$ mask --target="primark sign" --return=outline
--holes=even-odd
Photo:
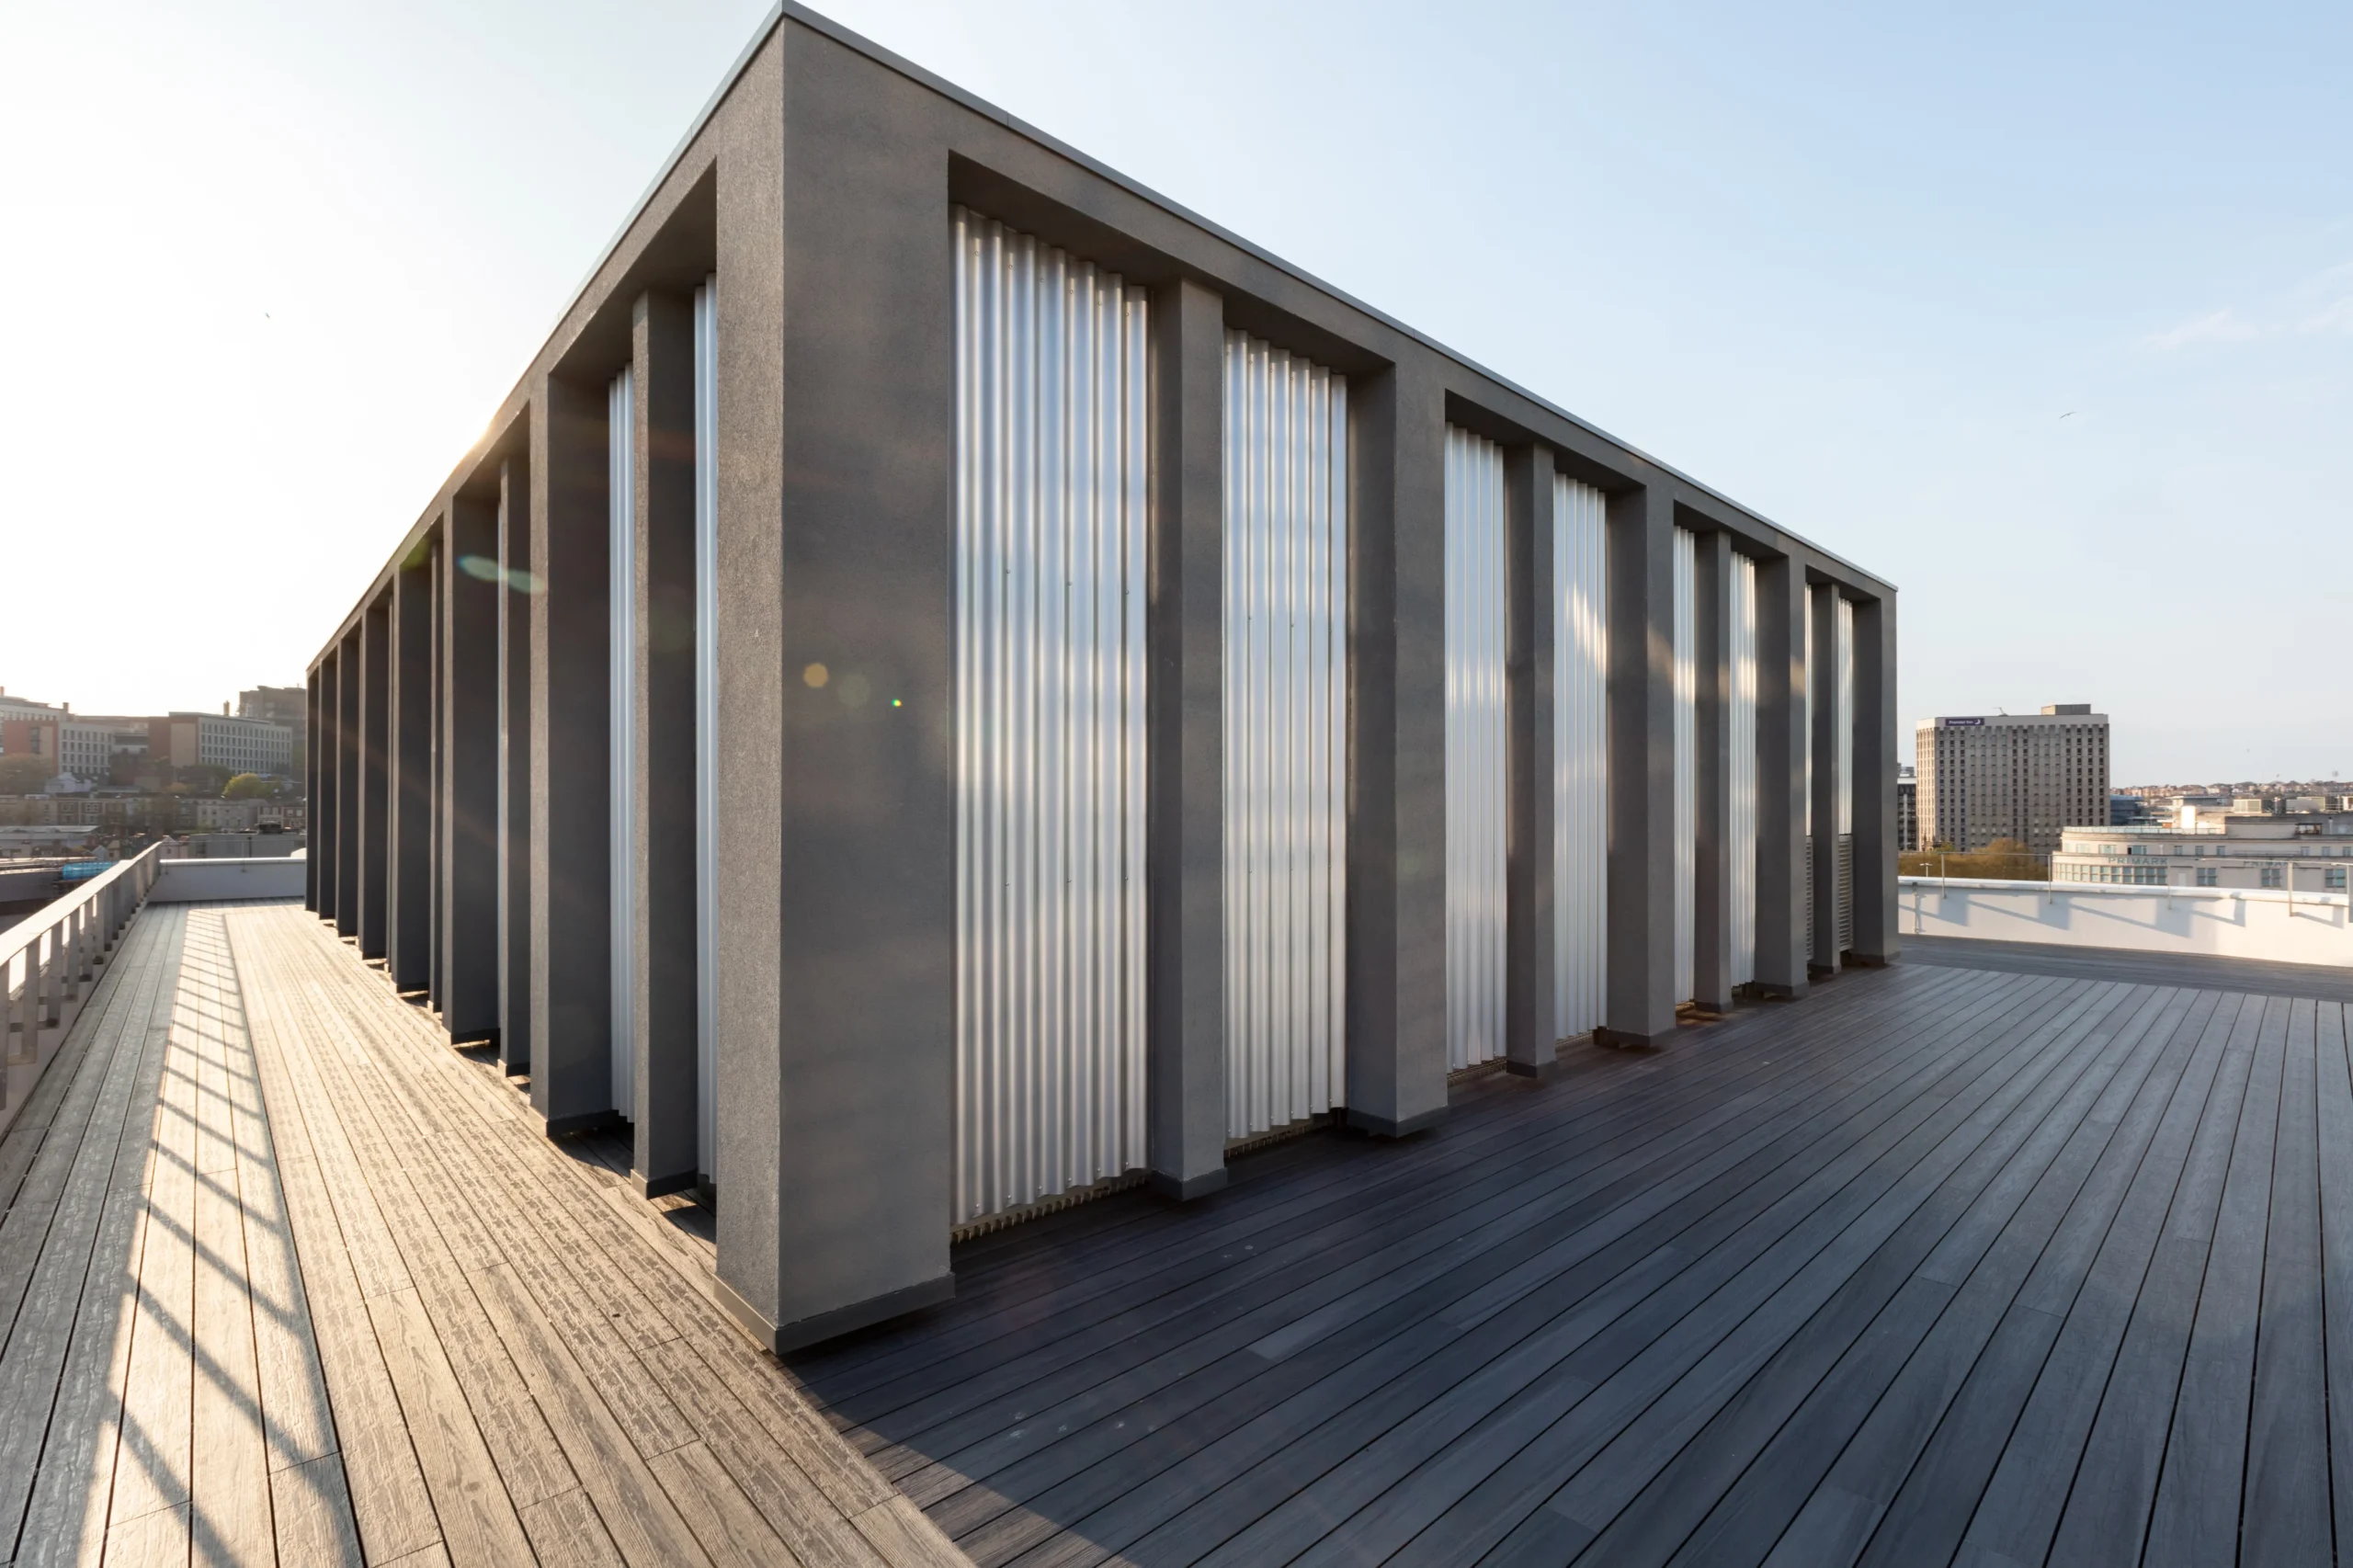
[[[1984,726],[1985,720],[1981,716],[1970,717],[1947,717],[1938,719],[1938,723],[1939,727],[1946,728]]]

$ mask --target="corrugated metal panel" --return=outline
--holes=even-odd
[[[1497,443],[1450,425],[1446,431],[1444,572],[1446,834],[1446,938],[1449,1065],[1456,1070],[1499,1057],[1506,1052],[1507,737],[1506,637],[1507,617],[1503,453]]]
[[[1855,697],[1854,605],[1841,597],[1835,607],[1836,640],[1835,697],[1836,704],[1834,720],[1836,773],[1835,793],[1837,834],[1847,835],[1853,831],[1852,805],[1854,779],[1853,747]]]
[[[1841,597],[1836,603],[1835,722],[1836,841],[1836,947],[1842,953],[1851,949],[1853,922],[1852,847],[1854,777],[1853,744],[1855,710],[1854,605]]]
[[[1599,489],[1562,476],[1554,482],[1553,591],[1553,881],[1556,1039],[1588,1033],[1604,1020],[1607,952],[1607,862],[1608,827],[1606,500]]]
[[[694,301],[695,556],[696,569],[696,866],[698,1035],[698,1168],[707,1182],[716,1184],[715,1099],[717,1043],[716,992],[717,696],[717,592],[716,277],[696,290]]]
[[[1224,786],[1228,1134],[1242,1137],[1333,1108],[1345,1096],[1347,380],[1239,332],[1227,332],[1224,348]]]
[[[1057,249],[961,209],[952,210],[957,364],[956,529],[958,946],[955,1221],[962,1222],[1120,1174],[1144,1160],[1145,711],[1147,317],[1145,293]]]
[[[1755,979],[1757,869],[1757,580],[1756,562],[1736,553],[1732,556],[1731,623],[1728,632],[1730,675],[1728,792],[1731,926],[1730,975],[1733,986],[1751,983]]]
[[[1696,758],[1696,535],[1677,527],[1673,539],[1673,663],[1675,994],[1678,1001],[1691,999],[1695,991],[1697,846]]]
[[[608,386],[608,665],[610,1017],[608,1026],[608,1062],[613,1108],[634,1119],[632,1045],[634,954],[631,916],[636,903],[631,849],[635,810],[634,596],[636,571],[633,467],[633,370],[625,368]]]
[[[1813,594],[1810,588],[1804,597],[1803,639],[1805,674],[1798,698],[1803,758],[1800,782],[1802,793],[1805,831],[1806,902],[1805,950],[1809,963],[1815,952],[1813,918],[1815,906],[1813,866],[1814,741],[1812,707],[1816,679],[1816,642]]]

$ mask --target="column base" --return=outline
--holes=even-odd
[[[1509,1075],[1539,1084],[1548,1083],[1559,1077],[1563,1069],[1559,1058],[1555,1055],[1547,1060],[1533,1062],[1524,1062],[1515,1059],[1506,1059],[1504,1071]]]
[[[1848,961],[1857,967],[1875,969],[1887,967],[1893,960],[1891,955],[1878,954],[1849,953]]]
[[[1403,1119],[1392,1119],[1351,1108],[1347,1111],[1347,1126],[1383,1139],[1403,1139],[1437,1125],[1448,1116],[1450,1108],[1439,1107]]]
[[[1756,982],[1750,987],[1757,996],[1765,1000],[1790,1001],[1802,999],[1808,988],[1804,983],[1792,983]]]
[[[1597,1027],[1592,1033],[1596,1043],[1622,1049],[1643,1050],[1658,1050],[1673,1038],[1675,1030],[1669,1029],[1648,1034],[1605,1027]]]
[[[1156,1194],[1180,1202],[1190,1201],[1222,1189],[1229,1185],[1230,1176],[1227,1168],[1221,1166],[1213,1170],[1199,1173],[1188,1178],[1182,1178],[1158,1172],[1152,1173],[1148,1183],[1149,1188]]]
[[[1734,1010],[1735,1005],[1732,999],[1695,999],[1692,1005],[1695,1010],[1701,1014],[1719,1017],[1729,1015]]]
[[[689,1171],[650,1178],[632,1171],[631,1181],[640,1199],[650,1199],[696,1188],[699,1178],[698,1173]]]
[[[624,1119],[616,1109],[605,1109],[549,1118],[542,1123],[545,1136],[554,1138],[625,1124]]]
[[[953,1273],[858,1302],[782,1324],[771,1323],[722,1278],[712,1279],[714,1296],[726,1313],[762,1347],[779,1356],[953,1299],[955,1293]]]

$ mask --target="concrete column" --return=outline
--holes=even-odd
[[[549,377],[533,400],[531,427],[531,544],[541,589],[530,601],[530,710],[531,1101],[551,1135],[613,1121],[617,1116],[610,1079],[610,962],[608,454],[606,390]]]
[[[1152,301],[1154,437],[1149,649],[1151,1026],[1149,1040],[1149,1159],[1155,1188],[1184,1199],[1225,1187],[1226,1052],[1224,979],[1222,301],[1194,283],[1163,285]]]
[[[1602,1042],[1639,1047],[1662,1045],[1676,1027],[1674,649],[1674,515],[1670,497],[1658,486],[1647,486],[1613,494],[1608,503],[1608,709],[1609,846],[1608,855],[1608,970]]]
[[[688,1188],[697,1182],[698,988],[695,750],[696,746],[693,326],[691,301],[651,292],[637,299],[632,316],[634,406],[633,451],[635,546],[631,691],[635,734],[631,842],[637,907],[628,913],[634,1017],[615,1024],[633,1030],[635,1090],[633,1178],[646,1197]]]
[[[1506,1071],[1543,1080],[1557,1074],[1553,859],[1554,464],[1551,449],[1531,445],[1510,450],[1506,460],[1507,614],[1506,643],[1507,790]]]
[[[955,974],[951,546],[953,341],[942,169],[923,130],[873,98],[871,82],[811,67],[794,72],[789,115],[782,82],[794,52],[770,46],[738,78],[717,126],[719,751],[719,1296],[745,1327],[775,1349],[806,1344],[948,1297],[949,1268]],[[849,161],[862,171],[854,186],[837,176]]]
[[[497,622],[497,982],[499,1060],[510,1076],[529,1072],[531,1056],[532,901],[531,896],[531,623],[538,583],[532,565],[529,458],[516,455],[500,465],[497,524],[498,577],[494,586]]]
[[[1758,828],[1756,985],[1764,994],[1790,998],[1802,996],[1807,988],[1804,861],[1806,760],[1812,742],[1806,720],[1805,590],[1802,567],[1787,558],[1758,562],[1757,745]]]
[[[361,633],[357,628],[344,638],[335,656],[336,683],[335,701],[335,774],[334,783],[335,885],[334,913],[338,937],[357,938],[359,928],[360,888],[360,837],[363,825],[360,744]]]
[[[315,915],[324,915],[332,909],[332,813],[327,785],[330,734],[325,697],[333,688],[333,654],[324,656],[306,679],[305,810],[306,813],[305,908]]]
[[[385,957],[391,905],[388,871],[391,843],[389,751],[392,733],[389,709],[392,608],[389,594],[381,597],[364,613],[360,633],[359,748],[358,876],[358,945],[363,959]]]
[[[429,545],[422,545],[394,572],[391,619],[392,647],[388,667],[390,742],[387,759],[389,772],[387,969],[396,993],[427,990],[429,978],[430,828],[432,572]]]
[[[494,573],[484,570],[499,557],[499,506],[495,494],[461,494],[452,501],[444,549],[439,552],[439,764],[438,771],[438,946],[441,1013],[452,1040],[475,1040],[499,1032],[499,943],[500,589]]]
[[[1855,612],[1856,675],[1854,754],[1854,897],[1853,956],[1859,963],[1875,966],[1893,961],[1898,952],[1896,771],[1898,754],[1896,604],[1893,595],[1857,603]]]
[[[1350,381],[1349,718],[1353,779],[1347,845],[1347,1117],[1350,1124],[1382,1136],[1404,1136],[1442,1119],[1448,1108],[1445,917],[1444,397],[1436,379],[1410,369],[1394,369]]]
[[[1733,1003],[1732,947],[1733,880],[1731,801],[1733,676],[1731,639],[1734,560],[1728,533],[1720,530],[1697,536],[1695,585],[1697,691],[1695,720],[1696,870],[1694,1001],[1704,1010],[1728,1013]]]
[[[1835,972],[1839,961],[1836,914],[1836,854],[1838,791],[1836,635],[1837,591],[1834,584],[1811,585],[1806,598],[1813,630],[1814,666],[1810,673],[1812,755],[1811,822],[1813,911],[1808,949],[1809,967],[1815,975]]]

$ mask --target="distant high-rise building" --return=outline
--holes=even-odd
[[[291,754],[295,772],[300,773],[300,761],[307,753],[307,689],[300,685],[282,687],[260,687],[239,693],[237,717],[278,724],[290,730],[292,737]]]
[[[1916,769],[1912,766],[1900,766],[1898,769],[1897,792],[1897,844],[1899,852],[1908,852],[1927,846],[1920,843]]]
[[[1919,828],[1924,844],[1948,844],[1957,850],[1977,850],[2001,839],[2018,840],[2038,854],[2057,852],[2063,827],[2107,825],[2109,819],[2109,756],[2108,716],[2092,712],[2089,703],[2046,705],[2040,714],[1944,717],[1918,722],[1915,733]]]

